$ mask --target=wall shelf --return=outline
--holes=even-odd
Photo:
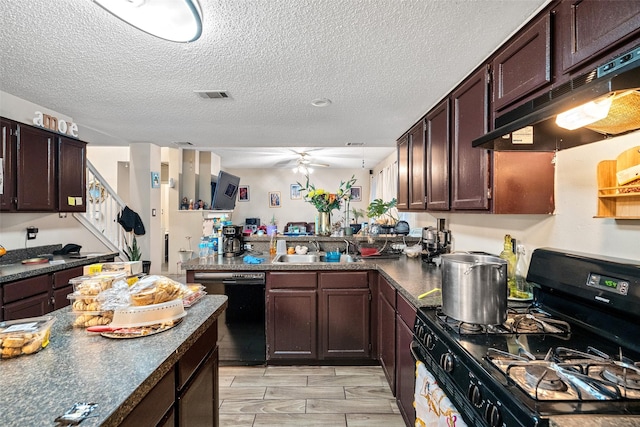
[[[640,165],[640,146],[627,150],[619,155],[616,160],[605,160],[600,162],[597,167],[598,193],[598,209],[597,214],[594,218],[630,219],[636,220],[640,219],[640,185],[633,181],[627,185],[618,185],[616,173],[634,166]]]

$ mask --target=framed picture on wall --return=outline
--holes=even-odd
[[[160,176],[159,172],[151,172],[151,188],[160,188]]]
[[[302,199],[301,191],[301,185],[297,184],[291,184],[290,187],[290,198],[293,200],[298,200]]]
[[[238,201],[241,202],[247,202],[250,200],[249,187],[250,186],[244,185],[240,185],[238,188]]]
[[[269,197],[269,207],[272,208],[279,208],[281,205],[281,199],[280,192],[270,192],[268,193]]]
[[[362,201],[362,196],[361,191],[362,193],[362,187],[360,186],[354,186],[352,187],[351,188],[351,195],[350,199],[353,201]]]

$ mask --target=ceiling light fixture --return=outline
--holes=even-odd
[[[141,30],[152,35],[169,41],[180,42],[191,42],[197,40],[202,32],[202,13],[197,0],[92,0],[98,5],[120,19]]]
[[[311,103],[312,106],[319,107],[325,107],[329,106],[332,102],[330,99],[324,98],[317,98],[319,99],[314,99]]]
[[[293,168],[293,172],[302,174],[306,176],[313,173],[313,168],[311,168],[303,164],[300,164]]]

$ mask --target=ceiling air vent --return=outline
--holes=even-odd
[[[230,96],[228,92],[223,90],[196,90],[195,93],[202,98],[207,99],[226,99],[230,98]]]
[[[177,141],[172,143],[176,144],[174,145],[181,146],[192,146],[194,145],[190,142],[186,141]]]
[[[345,143],[345,146],[362,146],[366,145],[362,142],[349,142]]]

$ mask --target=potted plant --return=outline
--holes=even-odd
[[[390,202],[385,202],[381,199],[378,198],[373,200],[368,206],[367,210],[367,214],[370,219],[374,220],[377,225],[384,229],[388,229],[393,228],[397,221],[397,219],[391,210],[397,206],[397,201],[394,197]]]
[[[124,252],[129,261],[140,261],[142,254],[140,247],[138,246],[136,237],[134,234],[130,246],[125,237],[125,247]],[[151,261],[142,261],[142,269],[144,274],[149,274],[150,270]]]

